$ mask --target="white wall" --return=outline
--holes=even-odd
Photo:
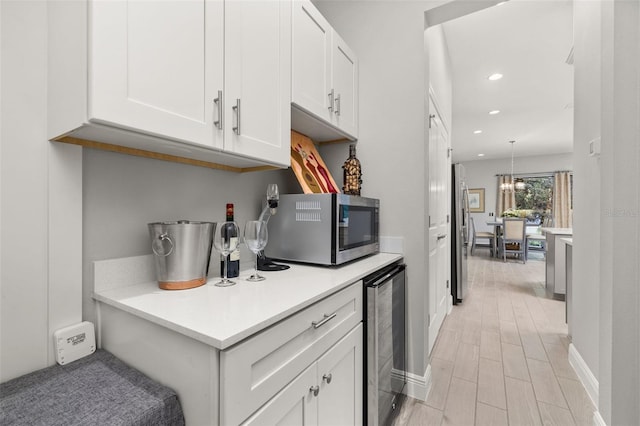
[[[494,219],[501,212],[496,212],[497,180],[496,174],[509,174],[511,169],[511,158],[479,160],[463,162],[466,173],[468,188],[485,188],[485,213],[471,213],[478,231],[493,231],[493,228],[488,226],[486,222]],[[514,158],[514,173],[527,173],[550,172],[561,170],[573,170],[573,157],[571,153],[542,156],[518,157]]]
[[[639,224],[640,200],[640,149],[640,17],[640,5],[637,0],[636,1],[601,2],[600,18],[601,26],[601,127],[602,145],[601,168],[601,189],[600,244],[601,261],[599,295],[600,338],[599,343],[599,410],[607,424],[640,424],[640,350],[638,342],[640,323],[639,300],[640,228]],[[590,31],[585,20],[579,23],[581,31]],[[588,18],[598,18],[597,11],[588,9]],[[592,53],[600,46],[596,43],[588,52]]]
[[[81,202],[80,198],[81,176],[80,150],[75,147],[54,146],[46,140],[47,114],[47,2],[2,1],[0,5],[1,17],[1,108],[0,183],[1,286],[0,291],[0,382],[55,363],[52,334],[55,330],[81,321],[81,263],[80,238]]]
[[[105,259],[151,254],[150,239],[146,225],[151,222],[175,220],[193,220],[218,222],[224,220],[226,203],[234,203],[235,219],[241,227],[248,220],[258,219],[266,194],[267,183],[277,183],[281,193],[296,193],[301,191],[291,169],[240,174],[89,149],[84,149],[83,244],[84,319],[92,321],[94,316],[94,306],[91,296],[93,285],[93,261]],[[254,264],[250,252],[242,245],[241,256],[241,268],[250,268]],[[213,253],[210,276],[219,275],[219,254]]]
[[[601,255],[601,232],[600,228],[601,210],[600,184],[601,178],[601,164],[600,159],[588,156],[588,142],[600,136],[601,94],[600,82],[601,74],[601,40],[600,7],[598,2],[576,1],[574,5],[574,161],[573,265],[578,266],[573,268],[572,325],[572,343],[597,380],[599,376],[599,351],[600,346],[599,333],[594,332],[599,329],[599,299]]]

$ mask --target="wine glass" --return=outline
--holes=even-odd
[[[224,258],[224,277],[218,282],[214,284],[217,286],[224,287],[236,284],[236,282],[232,281],[227,278],[228,262],[228,255],[236,249],[238,245],[239,229],[237,224],[232,221],[229,221],[218,224],[216,227],[214,235],[213,244],[216,249]]]
[[[247,278],[247,281],[261,281],[265,279],[265,277],[259,275],[257,267],[258,259],[258,254],[266,247],[268,236],[266,221],[255,220],[257,221],[249,221],[245,224],[244,233],[244,241],[248,248],[256,255],[255,260],[255,270],[254,274]]]

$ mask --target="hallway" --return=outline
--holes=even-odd
[[[463,304],[455,306],[443,325],[431,357],[432,385],[430,393],[425,403],[409,398],[394,425],[454,425],[458,426],[479,425],[591,425],[594,408],[588,396],[567,360],[569,341],[565,321],[565,303],[545,298],[544,283],[545,264],[542,258],[531,259],[525,264],[509,259],[507,263],[488,257],[488,249],[476,248],[475,255],[468,258],[470,292]]]

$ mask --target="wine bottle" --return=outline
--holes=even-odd
[[[349,147],[349,157],[345,162],[343,166],[343,193],[350,195],[361,195],[361,190],[362,179],[361,164],[356,156],[356,146],[352,143]]]
[[[227,257],[227,277],[230,278],[238,277],[240,268],[240,252],[238,248],[231,253]],[[226,221],[234,221],[234,204],[228,203],[226,206]],[[220,272],[220,276],[223,276],[224,272],[224,256],[221,255]],[[239,235],[230,235],[229,238],[233,238],[237,239]]]

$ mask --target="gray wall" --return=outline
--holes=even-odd
[[[501,213],[496,211],[497,181],[496,174],[510,174],[511,158],[510,158],[480,160],[463,162],[467,178],[467,184],[469,188],[485,188],[485,213],[471,213],[478,231],[494,231],[485,223],[493,219]],[[571,153],[542,156],[520,157],[514,158],[514,173],[528,173],[551,172],[561,170],[573,170],[573,157]]]

